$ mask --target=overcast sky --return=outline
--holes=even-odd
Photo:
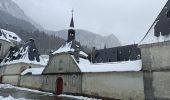
[[[78,29],[83,29],[103,35],[106,35],[113,34],[118,37],[118,38],[124,45],[127,44],[135,43],[139,42],[141,38],[142,38],[149,28],[163,7],[167,1],[168,0],[12,0],[14,1],[23,9],[28,16],[41,25],[46,29],[53,30],[59,30],[68,28],[70,21],[71,15],[71,11],[72,7],[74,9],[74,13],[75,27]]]

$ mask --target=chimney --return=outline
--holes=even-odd
[[[94,63],[94,61],[96,53],[96,48],[94,46],[91,53],[91,62]]]
[[[74,56],[75,60],[79,63],[79,57],[80,49],[79,45],[76,45],[76,47],[74,51]]]

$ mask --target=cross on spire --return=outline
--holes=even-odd
[[[74,10],[72,8],[71,13],[72,11],[72,16],[70,24],[70,27],[74,27],[74,25],[73,14]]]
[[[74,9],[71,10],[72,14],[72,18],[73,17]]]

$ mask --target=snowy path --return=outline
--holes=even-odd
[[[17,87],[7,84],[0,84],[0,100],[95,100],[97,99],[83,97],[81,96],[76,96],[62,95],[58,96],[54,95],[51,93],[43,92],[36,90],[29,89],[25,88]]]

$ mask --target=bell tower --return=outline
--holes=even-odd
[[[74,10],[72,10],[72,16],[70,24],[70,28],[68,30],[68,36],[67,43],[68,43],[75,40],[75,33],[74,26],[73,13]]]

